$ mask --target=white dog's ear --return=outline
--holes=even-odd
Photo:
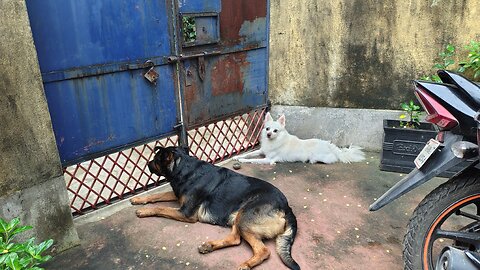
[[[277,121],[284,127],[285,127],[285,125],[286,119],[284,114],[282,114],[278,119]]]
[[[267,112],[265,116],[265,122],[272,121],[273,119],[269,112]]]

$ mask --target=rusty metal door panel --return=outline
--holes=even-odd
[[[176,133],[175,127],[178,122],[178,69],[167,60],[176,53],[174,36],[176,23],[175,2],[167,0],[27,0],[27,7],[55,135],[62,164],[65,166]]]
[[[249,51],[243,51],[205,58],[205,77],[202,81],[199,74],[198,60],[188,60],[184,62],[186,73],[184,93],[186,106],[186,121],[189,127],[194,127],[229,116],[248,111],[266,104],[267,100],[266,78],[267,68],[265,63],[264,50],[253,50]]]
[[[180,16],[193,17],[199,19],[209,16],[215,18],[214,14],[218,14],[218,31],[220,35],[218,42],[204,44],[194,41],[195,46],[182,40],[182,84],[185,100],[185,121],[188,128],[200,126],[226,117],[235,114],[243,113],[267,104],[268,96],[268,28],[269,21],[267,0],[225,0],[211,1],[220,5],[207,8],[193,0],[183,0],[179,8]],[[201,24],[197,24],[196,31],[201,35],[205,29]],[[215,31],[209,29],[206,34]]]

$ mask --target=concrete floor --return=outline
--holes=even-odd
[[[309,164],[297,163],[270,165],[251,165],[243,164],[239,172],[269,181],[285,193],[298,221],[298,232],[293,248],[293,257],[303,269],[356,269],[402,269],[402,240],[409,217],[420,200],[435,186],[445,179],[437,178],[377,212],[369,212],[367,206],[401,178],[402,174],[378,171],[379,153],[367,153],[367,160],[361,163],[347,164]],[[135,216],[135,210],[142,206],[132,206],[127,201],[106,208],[76,219],[76,225],[82,244],[57,256],[51,261],[43,266],[49,269],[167,269],[234,269],[251,256],[251,250],[244,241],[240,246],[228,248],[204,255],[197,253],[197,246],[204,241],[222,238],[228,234],[231,229],[200,223],[188,224],[161,218],[148,218],[140,219]],[[275,252],[274,241],[267,241],[267,245],[272,252],[270,258],[255,269],[286,269]],[[232,169],[233,160],[222,165]]]

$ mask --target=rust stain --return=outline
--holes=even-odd
[[[245,21],[253,21],[257,18],[266,17],[267,8],[266,4],[266,0],[245,0],[241,1],[235,0],[222,0],[222,10],[220,14],[220,31],[221,37],[223,42],[229,44],[234,43],[242,38],[239,33],[242,25]]]
[[[185,93],[184,95],[186,103],[189,104],[198,100],[196,79],[191,83],[191,85],[185,86]]]
[[[237,92],[242,93],[243,89],[243,74],[241,68],[249,63],[246,60],[246,52],[240,52],[242,53],[231,54],[221,57],[219,61],[213,66],[211,73],[212,95],[217,96]]]

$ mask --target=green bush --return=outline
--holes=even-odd
[[[471,41],[470,44],[465,47],[468,51],[468,53],[467,60],[459,62],[460,68],[457,70],[462,73],[470,73],[474,80],[480,79],[480,42],[475,41]]]
[[[438,62],[433,65],[431,69],[437,70],[441,69],[446,70],[452,65],[456,62],[452,59],[455,55],[456,51],[455,46],[451,44],[447,44],[444,49],[444,51],[440,52],[439,55]],[[442,82],[440,78],[437,74],[432,74],[434,75],[427,76],[423,76],[419,79],[426,80],[442,83],[440,82]]]
[[[19,226],[20,221],[19,218],[15,218],[8,222],[0,218],[0,270],[39,270],[44,268],[37,267],[38,265],[51,259],[51,256],[42,256],[42,253],[49,248],[53,243],[52,239],[43,242],[37,245],[34,242],[36,238],[33,237],[22,243],[13,242],[13,240],[18,234],[33,228],[30,226]]]
[[[444,49],[439,55],[436,63],[432,67],[435,71],[439,69],[450,70],[454,70],[459,73],[461,73],[468,78],[476,81],[480,81],[480,42],[471,40],[469,45],[465,46],[465,49],[468,53],[466,60],[460,60],[456,66],[454,59],[457,53],[455,46],[451,44],[447,44]],[[419,78],[423,80],[428,80],[438,82],[442,82],[438,75],[435,74],[422,76]]]

